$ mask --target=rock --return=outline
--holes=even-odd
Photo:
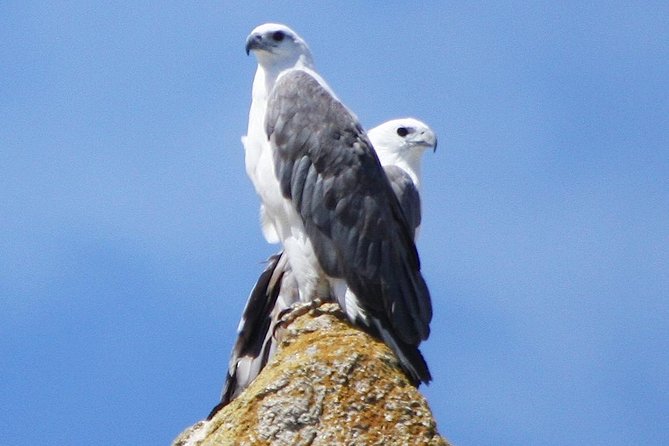
[[[335,304],[326,304],[297,318],[281,333],[282,341],[277,353],[258,377],[240,396],[218,412],[211,421],[198,423],[185,431],[174,441],[173,446],[282,445],[444,445],[449,445],[437,432],[436,425],[425,399],[407,380],[391,350],[381,342],[349,324]]]

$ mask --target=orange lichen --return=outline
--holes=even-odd
[[[204,446],[223,445],[327,445],[338,444],[361,445],[448,445],[438,432],[425,398],[409,382],[391,351],[381,342],[346,322],[335,305],[325,304],[319,308],[297,318],[284,329],[282,342],[275,356],[251,385],[236,399],[218,413],[203,429],[202,440],[179,443]]]

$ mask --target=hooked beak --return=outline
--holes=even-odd
[[[433,148],[433,153],[436,152],[437,146],[437,136],[433,132],[428,130],[422,133],[421,136],[422,142],[421,140],[422,145]]]
[[[259,49],[263,49],[264,45],[262,44],[264,43],[261,34],[252,34],[247,37],[245,48],[246,54],[249,55],[251,51]]]
[[[272,51],[272,43],[266,39],[263,39],[262,35],[258,34],[252,34],[246,38],[246,53],[247,57],[252,51],[260,50],[261,51]]]

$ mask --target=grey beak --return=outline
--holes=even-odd
[[[258,34],[252,34],[247,38],[246,43],[245,50],[247,55],[249,55],[252,50],[260,48],[262,45],[262,36]]]

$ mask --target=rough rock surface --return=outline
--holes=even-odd
[[[198,423],[185,431],[174,441],[173,446],[270,445],[449,445],[437,432],[436,425],[425,399],[407,380],[393,354],[384,344],[344,321],[336,305],[326,304],[297,318],[282,333],[282,342],[275,357],[246,391],[217,413],[211,421]]]

